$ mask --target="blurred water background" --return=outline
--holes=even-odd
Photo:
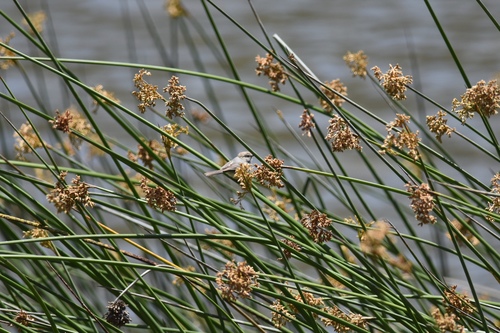
[[[465,92],[465,84],[423,1],[409,0],[284,0],[280,1],[257,0],[253,3],[269,35],[278,34],[323,82],[339,78],[348,86],[348,97],[387,121],[394,119],[394,112],[368,80],[353,78],[341,57],[348,51],[363,50],[369,57],[369,67],[377,65],[384,71],[392,64],[401,64],[404,73],[413,75],[415,87],[449,110],[452,100]],[[216,39],[200,1],[189,0],[182,2],[191,15],[183,23],[172,21],[164,11],[164,0],[149,0],[67,1],[63,0],[35,1],[19,1],[28,12],[45,10],[48,15],[44,36],[58,57],[123,62],[176,67],[189,70],[200,70],[192,56],[191,46],[183,42],[188,30],[207,73],[225,75],[227,68],[221,66],[200,35],[201,30],[211,41]],[[457,0],[439,0],[431,3],[473,85],[480,80],[487,81],[497,76],[500,69],[500,46],[499,33],[475,1]],[[255,56],[263,52],[220,13],[208,5],[243,81],[266,86],[268,79],[255,76]],[[91,86],[101,84],[131,109],[135,109],[137,102],[131,93],[134,89],[132,78],[138,69],[67,64],[81,80]],[[229,125],[262,154],[268,153],[259,148],[251,116],[236,89],[224,83],[212,82],[212,86],[220,100],[220,108],[207,102],[209,108],[219,109]],[[295,148],[274,110],[279,108],[291,124],[297,126],[302,109],[278,99],[249,92],[260,112],[269,115],[266,119],[285,148],[293,152]],[[444,143],[463,168],[468,170],[487,184],[499,166],[476,158],[477,152],[471,146],[454,143],[444,138]],[[215,2],[240,24],[263,42],[263,37],[247,0],[228,0]],[[36,72],[38,85],[36,89],[47,90],[49,100],[44,101],[48,110],[64,110],[74,103],[51,74]],[[32,105],[37,105],[21,76],[6,71],[2,74],[18,99]],[[182,84],[188,86],[187,95],[206,103],[205,86],[198,78],[180,74]],[[417,104],[415,95],[409,93],[405,105],[417,117],[434,114],[439,110],[430,104]],[[18,128],[25,120],[16,109],[2,100],[0,106]],[[120,134],[106,115],[98,112],[99,121],[110,136],[120,138]],[[0,9],[19,22],[23,19],[12,2],[3,0]],[[500,7],[496,0],[482,1],[496,18],[500,18]],[[29,54],[39,54],[21,40],[14,39],[11,45]],[[154,73],[149,81],[162,87],[167,85],[168,75]],[[364,172],[354,161],[349,171],[351,176],[364,178]],[[8,23],[0,18],[0,34],[3,38],[11,31]],[[214,138],[220,136],[218,128],[208,126],[205,134]],[[392,215],[381,205],[373,209],[382,218]],[[487,284],[495,282],[476,276],[478,283]],[[492,118],[492,126],[498,135],[498,121]],[[221,150],[229,151],[224,142],[220,140]],[[373,125],[384,134],[384,125]],[[290,86],[284,86],[283,91],[291,94]],[[151,38],[156,33],[162,43]],[[459,123],[450,122],[451,127],[460,127]],[[13,150],[2,154],[12,157]],[[315,97],[310,96],[309,102],[316,103]],[[479,118],[472,121],[482,126]],[[346,103],[345,108],[357,112]],[[380,205],[373,197],[374,206]],[[455,263],[449,263],[453,272]],[[423,234],[429,230],[422,227]]]

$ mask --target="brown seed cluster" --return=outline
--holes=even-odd
[[[104,316],[105,320],[116,327],[120,327],[131,322],[130,316],[127,310],[127,304],[121,300],[117,300],[116,302],[109,302],[107,308],[108,310]]]
[[[456,231],[462,235],[454,234],[455,239],[459,245],[464,245],[464,242],[462,241],[462,237],[464,238],[474,246],[478,245],[480,242],[478,238],[474,236],[474,235],[467,226],[471,225],[471,223],[470,219],[468,219],[462,223],[457,220],[455,220],[451,221],[451,224],[458,230]],[[447,233],[447,237],[451,240],[451,236],[450,233]]]
[[[429,129],[432,133],[435,133],[436,138],[441,144],[441,137],[444,135],[448,135],[449,138],[454,131],[455,133],[455,128],[451,128],[451,127],[447,125],[447,119],[443,118],[447,115],[445,111],[439,110],[437,114],[432,116],[426,116],[426,122]]]
[[[45,21],[47,16],[43,10],[42,10],[27,14],[28,18],[38,33],[42,33],[43,31],[43,25]],[[23,18],[22,22],[21,22],[24,26],[29,27],[29,33],[33,35],[35,34],[29,25],[26,19]]]
[[[390,226],[387,222],[383,221],[377,221],[372,228],[369,229],[365,232],[363,232],[360,238],[360,247],[362,252],[369,254],[379,257],[384,258],[388,257],[387,249],[383,242],[386,236],[390,237]]]
[[[163,131],[165,132],[172,137],[177,138],[180,134],[184,133],[185,134],[189,134],[189,131],[188,126],[184,127],[180,126],[177,124],[168,124],[163,127]],[[175,148],[179,145],[177,143],[170,139],[170,138],[171,137],[162,135],[163,136],[161,136],[164,147],[167,154],[170,155],[170,153],[171,149]]]
[[[73,108],[69,108],[72,118],[70,121],[70,126],[74,131],[79,133],[84,136],[86,136],[90,133],[91,129],[91,125],[83,115]],[[69,137],[71,142],[77,149],[81,146],[82,140],[80,137],[73,133],[70,133]]]
[[[435,216],[431,215],[432,209],[433,211],[435,205],[433,200],[433,196],[430,192],[430,188],[428,184],[423,183],[419,186],[413,185],[409,183],[405,185],[407,188],[407,192],[411,193],[410,197],[411,201],[410,207],[412,208],[415,213],[415,217],[419,222],[420,227],[424,224],[434,224],[437,220]]]
[[[342,254],[346,261],[355,264],[356,262],[356,258],[352,253],[350,249],[346,246],[341,244],[340,249],[342,253]],[[362,233],[361,233],[359,237],[363,236],[362,235]]]
[[[497,112],[500,107],[500,89],[496,80],[492,80],[487,83],[483,80],[480,80],[476,85],[471,88],[467,89],[465,93],[461,96],[461,100],[454,99],[452,102],[452,110],[461,118],[462,124],[469,118],[473,118],[475,112],[487,118],[498,113]]]
[[[258,274],[251,266],[247,265],[246,261],[236,264],[234,260],[226,263],[224,270],[217,273],[216,282],[223,298],[229,301],[236,301],[236,295],[242,298],[249,298],[253,287],[259,287],[258,278]]]
[[[449,313],[442,314],[439,308],[435,308],[430,312],[441,332],[454,332],[465,333],[466,331],[464,327],[456,322],[458,319],[455,314],[447,314]]]
[[[330,315],[341,319],[349,322],[361,328],[365,329],[367,326],[366,318],[365,320],[360,314],[350,313],[349,314],[345,313],[336,306],[332,307],[325,307],[324,311]],[[320,320],[327,326],[332,326],[336,332],[343,333],[351,332],[351,328],[340,323],[340,322],[324,317]]]
[[[302,251],[301,250],[301,246],[294,241],[292,240],[295,239],[295,236],[291,235],[290,234],[289,239],[283,239],[280,241],[293,249],[298,252]],[[283,248],[282,251],[285,258],[289,259],[292,257],[292,253],[289,249],[285,248]],[[283,260],[283,258],[278,258],[279,261]]]
[[[70,124],[73,118],[72,114],[71,113],[68,108],[62,115],[61,115],[58,110],[54,111],[56,112],[56,116],[54,120],[49,120],[49,124],[50,122],[53,126],[51,128],[59,130],[65,133],[69,133],[71,130]]]
[[[413,264],[409,259],[402,254],[400,254],[396,257],[391,257],[389,260],[389,264],[399,269],[403,272],[408,274],[412,274],[413,270]]]
[[[160,187],[152,188],[148,186],[148,181],[144,176],[141,180],[140,186],[145,195],[145,199],[150,207],[155,207],[161,210],[161,212],[168,211],[175,211],[176,209],[177,200],[174,193],[169,190],[166,190]]]
[[[120,100],[114,96],[114,93],[108,91],[103,88],[103,85],[98,85],[93,88],[93,90],[107,98],[116,103],[120,103]],[[98,100],[102,103],[110,105],[110,103],[106,100],[99,97],[93,97],[96,99],[93,99],[92,104],[96,107],[94,111],[95,112],[96,112],[99,105]]]
[[[366,78],[367,73],[368,59],[367,55],[361,50],[355,53],[351,53],[349,50],[343,57],[343,59],[353,74],[353,76],[359,76],[362,78]]]
[[[235,172],[234,177],[244,191],[244,192],[248,192],[252,187],[252,181],[253,175],[251,166],[247,163],[242,163],[236,168]]]
[[[269,83],[271,87],[273,92],[280,91],[279,83],[284,85],[288,77],[284,70],[283,66],[278,62],[273,63],[274,57],[270,54],[266,54],[265,58],[260,57],[258,54],[256,58],[257,66],[256,71],[257,77],[263,74],[270,79]]]
[[[290,293],[292,294],[294,298],[297,302],[304,303],[311,306],[319,308],[323,308],[324,306],[324,302],[322,298],[320,297],[316,298],[312,293],[305,291],[300,292],[296,292],[293,290],[289,289]],[[291,304],[290,303],[290,307],[295,313],[299,313],[299,309],[297,309],[295,305]],[[312,317],[317,318],[318,315],[314,312]]]
[[[276,206],[288,214],[293,214],[294,212],[294,208],[291,204],[290,206],[291,200],[292,199],[286,198],[279,198],[273,190],[273,195],[271,196],[267,196],[267,200],[268,199],[273,202]],[[268,214],[269,218],[275,221],[279,221],[280,220],[280,216],[276,210],[266,205],[266,206],[262,207],[263,212],[267,214]]]
[[[27,231],[23,231],[23,238],[41,239],[49,237],[48,231],[44,229],[39,228],[35,228]],[[50,249],[54,251],[55,249],[51,241],[42,241],[41,240],[40,245],[46,248]]]
[[[314,116],[315,115],[311,113],[306,109],[305,108],[301,116],[301,121],[298,126],[303,132],[302,135],[306,135],[306,133],[308,137],[311,137],[311,130],[315,128],[315,124],[313,120]]]
[[[93,207],[94,203],[88,194],[89,185],[84,182],[81,182],[79,174],[72,181],[72,185],[67,186],[63,183],[68,172],[60,172],[60,180],[56,184],[54,189],[46,196],[49,202],[54,203],[58,213],[63,212],[68,214],[77,203],[81,203],[85,206]]]
[[[396,147],[400,149],[408,148],[408,155],[416,161],[419,157],[418,148],[421,138],[418,137],[419,131],[411,132],[407,124],[409,123],[410,117],[402,114],[396,114],[396,119],[392,122],[391,122],[385,127],[388,133],[381,147],[380,153],[383,154],[388,153],[393,154],[397,154],[391,147]],[[402,129],[398,132],[393,132],[394,127]]]
[[[299,222],[308,230],[310,235],[314,242],[320,244],[329,241],[333,236],[332,232],[327,229],[331,224],[332,220],[327,217],[327,215],[316,210],[312,210],[310,214],[305,214]]]
[[[155,168],[153,164],[154,158],[142,145],[138,145],[137,155],[130,151],[128,153],[128,159],[134,162],[141,160],[145,166],[152,170]],[[156,140],[150,140],[148,143],[149,148],[153,151],[153,153],[163,160],[167,158],[167,155],[162,144],[161,144]]]
[[[21,125],[19,131],[18,129],[19,135],[16,131],[13,135],[16,141],[14,148],[18,153],[16,158],[23,159],[23,154],[30,153],[32,149],[36,149],[44,146],[44,144],[36,134],[33,129],[32,125],[28,124],[29,123],[25,123]]]
[[[165,4],[165,8],[169,16],[173,18],[178,18],[184,16],[188,16],[188,12],[187,11],[183,6],[181,2],[181,0],[166,0]]]
[[[265,156],[265,162],[272,168],[270,168],[263,164],[259,166],[255,165],[256,169],[252,175],[260,184],[269,188],[273,186],[280,188],[285,187],[281,179],[283,175],[282,166],[284,161],[272,157],[272,155]]]
[[[361,151],[362,149],[358,135],[352,132],[349,126],[345,120],[338,115],[334,115],[329,121],[329,125],[327,130],[327,134],[325,139],[331,142],[332,152],[342,152],[346,150],[351,150],[355,149]]]
[[[141,113],[145,112],[147,107],[154,107],[157,100],[163,100],[166,104],[167,100],[158,92],[158,86],[150,84],[144,80],[144,76],[151,76],[151,72],[141,69],[139,73],[135,74],[133,80],[134,84],[138,91],[133,91],[132,94],[141,102],[138,106]]]
[[[500,212],[500,195],[500,182],[500,173],[498,173],[494,175],[494,176],[491,180],[491,184],[492,184],[490,193],[494,194],[496,195],[491,197],[491,201],[488,205],[487,210],[493,213],[499,214]],[[490,221],[493,222],[494,218],[490,216],[485,217]]]
[[[328,99],[328,101],[323,100],[325,99],[320,99],[320,103],[322,108],[327,112],[332,112],[333,108],[332,104],[339,107],[346,101],[339,95],[347,96],[347,87],[339,80],[341,79],[337,79],[330,82],[325,82],[326,87],[322,86],[320,88],[325,95]],[[331,91],[333,90],[339,94],[337,94]]]
[[[457,285],[453,285],[448,290],[444,290],[444,294],[443,303],[445,305],[447,314],[454,315],[458,320],[464,314],[471,314],[475,312],[474,308],[471,304],[470,299],[465,295],[460,294],[456,292]]]
[[[290,312],[281,302],[281,300],[276,299],[270,307],[273,311],[272,310],[271,320],[274,326],[279,329],[284,326],[285,326],[287,322],[289,322],[294,319],[295,319],[295,315],[291,313]]]
[[[168,92],[170,96],[166,104],[167,109],[166,116],[171,119],[174,117],[184,117],[184,107],[181,102],[187,97],[184,94],[186,87],[179,84],[179,78],[175,76],[172,76],[167,87],[163,88],[163,92]]]
[[[365,253],[384,260],[389,264],[399,269],[405,273],[411,273],[412,263],[406,257],[401,254],[397,256],[392,255],[387,249],[387,245],[383,243],[386,238],[391,243],[396,242],[393,236],[390,232],[391,227],[390,224],[384,221],[378,221],[370,224],[371,226],[366,232],[360,232],[359,234],[361,251]],[[354,258],[350,259],[347,260],[354,263]],[[348,258],[352,256],[349,254],[344,254]]]
[[[16,64],[15,60],[9,59],[5,60],[0,61],[0,69],[6,70]],[[8,49],[2,46],[0,46],[0,57],[15,57],[16,55],[15,53]],[[0,42],[4,44],[9,45],[10,42],[15,35],[13,31],[5,38],[6,39],[0,38]]]
[[[390,67],[387,73],[383,74],[379,67],[376,66],[371,69],[374,71],[374,75],[381,83],[382,81],[382,86],[389,96],[396,100],[405,100],[406,98],[405,93],[407,89],[406,85],[412,84],[413,80],[410,75],[403,76],[402,69],[398,64],[393,67],[390,63]]]
[[[340,281],[340,277],[339,280],[337,280],[333,277],[331,276],[326,276],[327,281],[327,285],[328,284],[335,288],[340,289],[346,289],[346,286],[341,282]]]
[[[16,315],[14,319],[14,321],[26,327],[30,326],[35,320],[33,317],[23,310],[20,310]]]
[[[312,293],[302,290],[300,293],[288,288],[290,293],[297,302],[306,304],[312,307],[318,308],[324,315],[328,315],[336,317],[351,323],[362,328],[366,328],[367,324],[366,319],[359,314],[355,314],[353,313],[347,314],[342,311],[336,306],[331,307],[325,305],[322,297],[315,297]],[[286,325],[286,323],[294,319],[296,313],[299,313],[299,310],[295,304],[288,304],[290,311],[284,306],[281,300],[275,300],[271,306],[272,311],[271,320],[276,328],[280,328]],[[333,326],[336,332],[351,332],[350,328],[339,323],[336,320],[327,318],[322,315],[321,320],[325,326]],[[315,318],[319,317],[319,313],[314,313],[311,315]]]
[[[82,138],[73,132],[76,132],[83,136],[87,136],[91,131],[91,126],[85,117],[72,107],[70,107],[61,115],[57,109],[56,112],[56,116],[54,120],[48,120],[52,124],[52,128],[59,130],[65,133],[69,133],[69,138],[73,146],[77,149],[81,146],[82,142]]]

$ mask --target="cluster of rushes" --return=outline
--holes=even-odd
[[[411,115],[397,113],[395,119],[386,123],[386,136],[377,142],[364,138],[341,109],[348,96],[347,87],[338,79],[325,82],[316,82],[319,107],[324,115],[330,115],[324,138],[329,144],[332,152],[339,153],[351,150],[362,152],[363,142],[377,147],[379,154],[405,158],[420,165],[424,164],[419,131],[410,129]],[[295,205],[279,191],[289,185],[283,170],[301,171],[296,167],[285,164],[285,160],[267,154],[258,165],[243,164],[234,173],[234,180],[239,188],[229,201],[244,211],[243,201],[248,196],[255,198],[256,187],[261,186],[272,193],[267,199],[269,204],[261,208],[269,220],[278,222],[283,215],[293,216],[313,243],[322,246],[340,238],[333,224],[337,222],[328,211],[316,208],[305,211]],[[150,71],[141,68],[133,79],[135,89],[132,93],[139,102],[137,106],[141,116],[148,110],[154,110],[157,102],[164,102],[166,125],[159,126],[160,138],[145,139],[137,145],[137,151],[128,151],[126,157],[132,163],[140,163],[152,173],[160,160],[164,161],[194,153],[181,139],[181,135],[190,137],[190,126],[181,126],[176,120],[189,121],[184,104],[187,101],[203,105],[186,95],[187,87],[180,85],[179,77],[172,75],[162,93],[144,78],[152,76]],[[302,304],[310,310],[309,317],[338,332],[363,331],[371,327],[379,329],[376,317],[348,311],[346,306],[337,306],[324,296],[305,287],[288,286],[288,280],[277,299],[269,300],[267,307],[270,311],[269,320],[278,330],[305,314]],[[414,264],[404,255],[394,250],[399,234],[390,221],[378,220],[367,223],[356,218],[344,218],[342,223],[357,230],[360,251],[368,258],[399,269],[402,274],[412,275]],[[225,248],[224,256],[231,258],[212,278],[221,298],[237,307],[238,300],[251,298],[255,292],[260,293],[266,274],[245,261],[234,260],[233,242],[224,238],[214,238],[212,245],[219,244]],[[494,79],[488,82],[480,81],[451,102],[453,111],[463,124],[476,115],[486,119],[496,115],[500,106],[500,88]],[[401,66],[391,64],[385,74],[378,66],[372,67],[373,77],[369,73],[367,55],[360,51],[356,53],[348,52],[343,59],[354,75],[366,79],[369,75],[395,101],[404,101],[412,83],[412,76],[403,74]],[[456,292],[457,286],[444,286],[441,291],[443,307],[429,310],[433,321],[426,324],[443,332],[465,332],[467,328],[460,322],[465,316],[477,315],[477,308],[467,295]],[[83,207],[91,209],[96,205],[89,190],[99,187],[82,181],[82,176],[76,173],[70,184],[66,181],[67,171],[61,170],[52,188],[46,195],[46,200],[53,204],[57,213],[71,214]],[[63,149],[68,156],[76,154],[84,142],[103,142],[86,117],[73,106],[62,112],[56,109],[48,121],[53,130],[68,134]],[[159,212],[176,213],[182,199],[182,191],[147,177],[148,173],[143,171],[133,182],[140,199]],[[408,205],[419,225],[436,224],[443,211],[437,203],[439,194],[432,183],[409,182],[404,186],[409,200]],[[280,92],[280,87],[297,77],[301,67],[293,52],[286,58],[277,59],[276,53],[267,53],[264,57],[256,56],[256,75],[268,77],[272,93]],[[39,149],[58,150],[42,139],[43,135],[28,121],[14,131],[16,158],[22,161]],[[42,240],[39,244],[57,254],[56,245],[43,239],[52,236],[68,235],[67,231],[52,228],[46,223],[29,221],[2,214],[4,219],[31,227],[22,237]],[[119,298],[109,303],[103,319],[119,328],[131,322],[127,304]],[[447,125],[446,112],[440,109],[435,115],[426,117],[427,128],[440,143],[443,137],[458,134],[457,130]],[[297,241],[297,235],[290,234],[276,245],[281,255],[277,260],[288,265],[289,261],[302,256],[303,243]],[[474,229],[456,220],[451,220],[448,236],[460,244],[480,244]],[[484,210],[491,213],[483,216],[488,222],[497,223],[496,215],[500,214],[500,173],[496,173],[491,180],[490,199]],[[0,41],[0,68],[4,70],[17,65],[14,52],[8,46],[15,34],[11,34]],[[318,127],[315,115],[310,108],[303,108],[297,128],[311,139]],[[94,87],[94,113],[102,106],[114,107],[121,102],[110,92],[99,85]],[[186,282],[200,284],[200,289],[209,289],[212,285],[200,282],[192,266],[183,268],[168,262],[173,267],[179,270],[179,275],[173,284],[179,286]],[[179,1],[167,1],[166,8],[171,17],[178,18],[189,14]],[[29,326],[36,320],[21,308],[13,320],[23,326]],[[328,283],[342,294],[349,295],[341,273],[336,280],[328,276]],[[360,262],[349,246],[341,245],[342,256],[347,263],[356,265]],[[162,265],[143,256],[120,250],[121,254],[154,266]],[[190,115],[199,122],[205,123],[214,115],[208,110],[202,113],[194,110]],[[39,12],[29,18],[40,34],[42,30],[43,13]],[[97,156],[107,154],[103,146],[90,145],[90,154]],[[99,241],[84,239],[89,243],[111,251],[117,250]],[[207,235],[220,235],[220,231],[206,230]],[[191,126],[198,135],[199,131],[191,122]],[[213,248],[209,245],[203,245],[207,251]]]

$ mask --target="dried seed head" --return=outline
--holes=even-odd
[[[48,231],[40,228],[35,228],[28,231],[24,231],[23,234],[23,238],[41,239],[49,237],[49,235]],[[55,247],[51,241],[42,241],[41,240],[40,245],[44,247],[52,250],[55,251]]]
[[[448,290],[444,290],[444,294],[443,303],[446,307],[446,312],[449,314],[455,314],[458,319],[463,313],[470,314],[474,313],[474,309],[469,298],[465,295],[457,293],[456,290],[457,286],[453,285]]]
[[[53,124],[52,128],[59,130],[65,133],[69,133],[69,138],[73,146],[77,149],[79,149],[83,141],[83,139],[74,132],[76,132],[82,136],[87,136],[91,131],[91,125],[84,116],[77,111],[74,107],[70,107],[61,115],[57,109],[56,112],[56,116],[54,120],[49,120],[49,123]]]
[[[406,116],[402,114],[396,114],[396,119],[392,122],[391,122],[385,127],[388,133],[381,147],[380,153],[383,154],[387,153],[396,154],[392,147],[396,147],[400,149],[407,148],[408,150],[408,155],[416,161],[419,157],[418,148],[421,138],[418,137],[419,131],[411,132],[407,124],[408,124],[411,116]],[[399,132],[392,133],[394,128],[402,128]]]
[[[464,220],[466,221],[460,222],[456,219],[452,221],[451,222],[451,223],[455,228],[459,234],[454,234],[454,237],[458,244],[459,245],[465,245],[465,243],[462,239],[464,238],[474,246],[475,246],[481,243],[480,242],[478,238],[474,236],[470,229],[471,221],[470,219]],[[447,233],[446,235],[450,240],[452,236],[450,233]]]
[[[487,85],[484,80],[480,80],[476,85],[471,88],[467,89],[465,93],[461,96],[461,100],[454,99],[452,103],[453,104],[452,109],[461,118],[462,124],[469,118],[473,118],[474,113],[478,113],[487,118],[498,113],[498,108],[500,108],[500,89],[496,80],[489,81]]]
[[[134,84],[138,91],[133,91],[132,94],[141,102],[138,106],[141,113],[145,112],[147,107],[154,107],[157,100],[167,101],[158,91],[158,86],[150,84],[144,80],[143,76],[151,76],[151,72],[144,70],[146,69],[141,69],[138,73],[134,75]]]
[[[288,237],[291,239],[283,239],[280,241],[293,249],[298,252],[302,251],[301,250],[301,246],[294,241],[292,240],[295,239],[295,236],[291,235]],[[285,258],[290,259],[292,256],[292,254],[290,250],[286,248],[283,248],[282,251]],[[279,261],[283,260],[283,258],[278,258]]]
[[[221,292],[223,298],[230,301],[236,301],[236,295],[243,298],[249,298],[253,287],[259,287],[258,278],[258,274],[251,266],[247,265],[246,261],[241,262],[236,265],[234,260],[226,263],[224,270],[217,273],[216,282],[218,284],[218,288]]]
[[[325,101],[324,99],[320,99],[320,103],[322,108],[327,112],[331,112],[333,109],[332,104],[339,107],[346,101],[339,95],[347,96],[347,87],[342,83],[339,78],[330,82],[325,82],[325,84],[328,88],[322,86],[320,87],[321,91],[325,94],[329,101],[329,102]],[[336,91],[338,94],[331,91],[332,90]]]
[[[450,314],[446,313],[443,315],[440,310],[440,309],[436,307],[430,312],[441,332],[456,332],[465,333],[465,330],[463,326],[456,323],[458,317],[454,314]]]
[[[45,21],[47,16],[43,10],[42,10],[27,14],[28,18],[37,32],[42,34],[43,30],[43,25]],[[35,35],[33,31],[29,25],[26,19],[23,18],[22,22],[21,22],[24,26],[29,27],[29,32],[31,35]]]
[[[272,310],[272,315],[271,322],[272,320],[274,326],[279,329],[284,326],[285,326],[287,322],[289,322],[294,319],[295,319],[295,315],[291,313],[290,312],[289,310],[285,308],[281,302],[281,300],[275,300],[271,306],[270,307],[273,311]]]
[[[306,135],[311,138],[311,130],[316,127],[315,126],[314,121],[313,123],[314,114],[311,113],[306,109],[305,108],[301,116],[301,121],[298,126],[303,132],[302,135],[308,134]]]
[[[163,92],[168,92],[170,96],[166,104],[167,109],[166,116],[171,119],[174,117],[184,117],[184,107],[181,102],[187,97],[184,94],[186,87],[179,84],[179,78],[175,76],[172,76],[167,87],[163,88]]]
[[[7,60],[0,61],[0,69],[6,70],[7,69],[15,65],[16,61],[11,59],[7,59]],[[16,55],[15,53],[8,49],[2,46],[0,46],[0,57],[15,57]],[[12,31],[5,39],[1,38],[0,37],[0,41],[4,44],[9,45],[10,42],[15,35]]]
[[[406,85],[412,84],[413,80],[410,75],[403,76],[402,69],[398,64],[395,66],[389,65],[390,67],[388,71],[384,75],[381,71],[380,68],[376,66],[371,69],[374,71],[374,75],[381,83],[382,81],[382,86],[389,96],[396,100],[405,100],[406,98],[405,92],[407,88]]]
[[[410,196],[411,202],[410,206],[415,213],[415,217],[419,222],[420,227],[424,224],[433,224],[437,221],[435,216],[431,215],[432,209],[433,211],[435,205],[433,200],[433,196],[430,192],[430,188],[428,184],[424,183],[417,187],[409,183],[407,185],[406,183],[407,191],[412,194]]]
[[[384,258],[388,255],[386,247],[383,243],[384,239],[389,236],[390,226],[387,222],[383,221],[378,221],[374,223],[373,227],[369,229],[361,235],[360,240],[361,244],[360,245],[361,250],[365,253]]]
[[[283,175],[282,166],[284,161],[272,157],[272,154],[265,157],[266,162],[272,169],[263,164],[259,166],[256,165],[256,169],[252,175],[261,185],[268,187],[275,186],[279,188],[285,187],[281,179]]]
[[[312,210],[310,214],[305,214],[299,222],[308,230],[310,235],[314,242],[320,244],[329,241],[333,236],[332,232],[327,229],[331,224],[332,220],[327,217],[327,215],[316,210]]]
[[[25,123],[21,125],[19,131],[18,129],[19,135],[16,131],[13,135],[16,141],[14,148],[18,153],[17,158],[23,158],[23,155],[31,152],[31,149],[36,149],[44,146],[44,144],[36,134],[33,129],[32,125]]]
[[[144,177],[143,177],[140,184],[141,188],[145,195],[145,198],[149,206],[158,208],[162,211],[176,211],[176,206],[177,200],[174,193],[169,190],[166,190],[160,187],[152,188],[148,186],[148,180]]]
[[[491,180],[491,184],[492,184],[490,193],[495,194],[495,195],[491,197],[491,201],[488,205],[487,210],[494,213],[499,214],[500,212],[500,197],[497,195],[500,194],[500,173],[498,173],[494,175],[494,176]],[[495,221],[493,217],[488,216],[485,218],[492,222]]]
[[[341,319],[349,322],[361,328],[365,329],[367,325],[366,319],[363,318],[360,314],[350,313],[349,314],[345,313],[336,306],[332,307],[324,307],[323,310],[326,313],[330,315]],[[340,322],[324,317],[321,320],[325,326],[332,326],[336,332],[343,333],[351,332],[351,328],[340,323]]]
[[[136,162],[139,160],[141,160],[145,166],[152,170],[155,168],[153,164],[154,160],[154,156],[151,155],[143,146],[139,144],[137,153],[135,155],[133,152],[129,151],[127,156],[130,161]],[[151,140],[147,143],[149,147],[155,155],[157,155],[160,159],[164,160],[168,157],[163,145],[156,140]]]
[[[119,300],[115,302],[109,302],[107,308],[108,310],[104,317],[107,322],[117,327],[120,327],[131,322],[131,318],[127,310],[127,304],[121,300]]]
[[[359,138],[356,134],[352,132],[350,128],[344,119],[337,115],[335,115],[329,120],[330,126],[329,124],[327,135],[325,139],[331,142],[332,152],[342,152],[346,150],[350,150],[355,149],[361,152],[362,148],[359,143]]]
[[[88,194],[89,185],[84,182],[81,182],[79,174],[72,181],[72,185],[66,186],[63,182],[68,172],[60,172],[60,180],[55,184],[55,188],[46,196],[48,201],[54,204],[58,213],[63,212],[68,214],[77,203],[81,203],[85,206],[93,207],[94,203]]]
[[[436,135],[436,139],[441,143],[441,137],[444,135],[448,135],[449,138],[455,130],[455,128],[452,128],[447,125],[447,119],[443,118],[446,116],[446,112],[439,110],[437,114],[433,116],[426,116],[426,122],[428,127],[430,131]]]
[[[56,112],[56,116],[54,120],[49,120],[49,123],[53,124],[52,128],[55,129],[59,130],[65,133],[69,133],[71,129],[70,124],[70,123],[73,118],[70,111],[68,109],[61,115],[58,110],[54,111]]]
[[[266,54],[266,58],[262,58],[258,54],[256,58],[257,65],[256,72],[257,76],[263,74],[270,79],[269,83],[271,87],[274,92],[280,91],[279,84],[283,84],[284,85],[288,77],[284,70],[283,66],[278,62],[273,63],[274,57],[270,54]]]
[[[237,180],[244,192],[248,192],[252,187],[252,183],[253,175],[250,164],[246,163],[242,163],[236,168],[235,172],[234,177]]]
[[[181,2],[181,0],[166,0],[165,4],[165,8],[170,17],[174,18],[178,18],[184,16],[188,16],[188,12],[187,11],[184,7]]]
[[[189,133],[188,126],[184,127],[180,126],[177,124],[168,124],[163,127],[163,131],[170,135],[172,137],[177,138],[181,133],[187,134]],[[161,136],[164,147],[167,154],[170,154],[171,149],[175,148],[179,145],[177,143],[170,139],[170,138],[171,137],[162,135],[163,136]]]
[[[94,87],[94,91],[95,91],[100,94],[107,98],[116,103],[120,103],[120,100],[114,96],[114,93],[106,90],[104,90],[103,85],[98,85]],[[99,105],[98,100],[102,103],[110,105],[108,101],[99,97],[95,96],[92,102],[92,104],[97,108],[93,111],[96,112]]]
[[[14,319],[16,322],[26,327],[30,326],[34,321],[34,318],[26,312],[24,310],[20,310],[16,315]]]
[[[280,197],[273,191],[273,195],[267,197],[270,201],[274,203],[278,208],[291,215],[295,212],[294,209],[293,205],[291,205],[292,200],[288,198]],[[266,206],[262,207],[262,211],[268,215],[270,219],[275,220],[273,221],[278,221],[280,220],[280,216],[276,209],[273,208],[269,206],[265,205]]]
[[[349,51],[344,55],[343,59],[352,72],[354,76],[359,76],[363,78],[366,78],[367,73],[368,59],[367,55],[361,50],[356,53],[352,53]]]

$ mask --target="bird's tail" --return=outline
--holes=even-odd
[[[220,170],[216,170],[214,171],[210,171],[203,174],[208,177],[218,174],[222,173],[222,171]]]

